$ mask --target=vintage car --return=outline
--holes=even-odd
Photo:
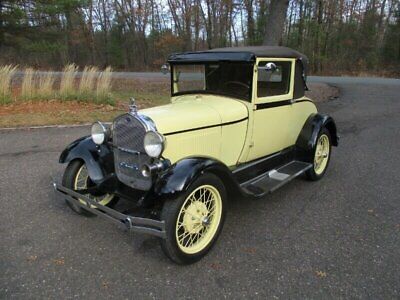
[[[53,184],[56,190],[74,211],[80,214],[102,216],[128,230],[150,234],[160,238],[162,249],[169,258],[178,264],[188,264],[200,260],[215,243],[223,227],[229,200],[236,196],[242,199],[261,198],[302,174],[310,180],[318,180],[325,175],[331,156],[331,146],[338,146],[338,135],[334,120],[327,115],[318,113],[315,104],[305,96],[307,58],[300,53],[286,47],[245,47],[241,48],[224,48],[198,52],[172,54],[163,69],[171,74],[171,104],[136,111],[135,103],[130,104],[129,112],[116,118],[111,125],[95,122],[91,129],[91,136],[81,138],[71,144],[62,152],[59,161],[67,165],[61,184]],[[123,205],[115,203],[121,198]]]

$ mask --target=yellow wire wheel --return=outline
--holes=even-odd
[[[222,200],[219,191],[214,187],[210,185],[202,185],[193,191],[186,199],[181,208],[177,219],[175,231],[177,243],[181,251],[187,254],[194,254],[200,252],[206,248],[210,243],[218,230],[222,215]]]
[[[82,164],[77,173],[74,182],[74,190],[78,190],[87,189],[88,187],[89,177],[87,168],[85,164]],[[85,196],[87,196],[91,199],[102,205],[106,206],[108,204],[113,200],[114,196],[114,195],[110,194],[107,194],[99,196],[94,196],[89,194]],[[84,204],[87,203],[82,200],[79,201]],[[91,207],[94,208],[93,204]]]
[[[330,141],[329,137],[325,134],[321,134],[319,138],[318,139],[315,151],[314,160],[314,170],[317,175],[321,175],[325,170],[327,166],[329,160],[330,150]]]
[[[209,173],[204,173],[191,184],[187,189],[177,196],[165,201],[161,213],[161,220],[165,220],[166,234],[166,239],[160,239],[162,250],[170,259],[179,264],[189,264],[197,261],[207,254],[216,241],[222,229],[226,213],[227,199],[225,186],[221,179],[216,175]]]

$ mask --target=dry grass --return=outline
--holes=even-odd
[[[77,94],[74,83],[75,83],[75,79],[78,71],[78,67],[74,64],[69,64],[71,65],[68,65],[64,68],[63,73],[60,84],[59,97],[64,100],[70,100],[75,99],[77,98]]]
[[[18,67],[10,65],[5,65],[7,66],[0,67],[0,104],[4,104],[8,103],[12,101],[12,96],[11,85],[12,79]]]
[[[21,92],[20,96],[22,99],[27,100],[31,99],[35,96],[36,90],[34,79],[35,72],[32,68],[28,68],[24,70],[24,75],[21,87]]]
[[[80,78],[78,78],[78,66],[71,64],[65,67],[60,79],[59,89],[54,88],[57,78],[55,74],[51,72],[45,72],[41,74],[33,69],[29,68],[22,70],[23,76],[21,85],[12,87],[12,80],[17,68],[11,65],[0,67],[0,104],[6,104],[11,102],[14,98],[19,101],[40,100],[76,100],[90,103],[115,105],[115,98],[112,92],[112,69],[108,67],[100,73],[98,68],[90,66],[84,68]]]
[[[111,87],[112,75],[112,71],[111,67],[107,67],[104,71],[101,72],[99,76],[97,81],[96,92],[96,102],[101,103],[108,103],[112,104],[113,103],[111,95]]]
[[[46,100],[53,99],[55,96],[55,92],[53,88],[55,80],[54,74],[51,72],[41,74],[38,80],[37,94],[37,98],[39,98],[42,100]]]
[[[90,66],[86,66],[83,70],[79,86],[79,91],[80,93],[85,95],[87,94],[91,94],[95,86],[95,84],[98,74],[99,71],[97,67]]]

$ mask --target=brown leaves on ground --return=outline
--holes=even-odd
[[[95,110],[106,111],[110,111],[117,110],[117,108],[110,105],[98,105],[94,104],[75,101],[60,101],[52,100],[50,101],[41,101],[19,102],[15,102],[8,105],[4,105],[0,106],[0,116],[15,114],[45,113],[50,112],[59,112],[66,111],[64,112],[74,113],[79,112],[82,110],[87,110],[91,111]]]

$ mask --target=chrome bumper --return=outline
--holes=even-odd
[[[77,205],[90,212],[106,219],[116,224],[121,228],[125,230],[148,234],[162,238],[166,238],[165,223],[164,221],[160,221],[148,218],[137,217],[121,213],[121,212],[99,204],[93,200],[77,192],[60,185],[53,183],[54,188],[57,194],[76,205]]]

